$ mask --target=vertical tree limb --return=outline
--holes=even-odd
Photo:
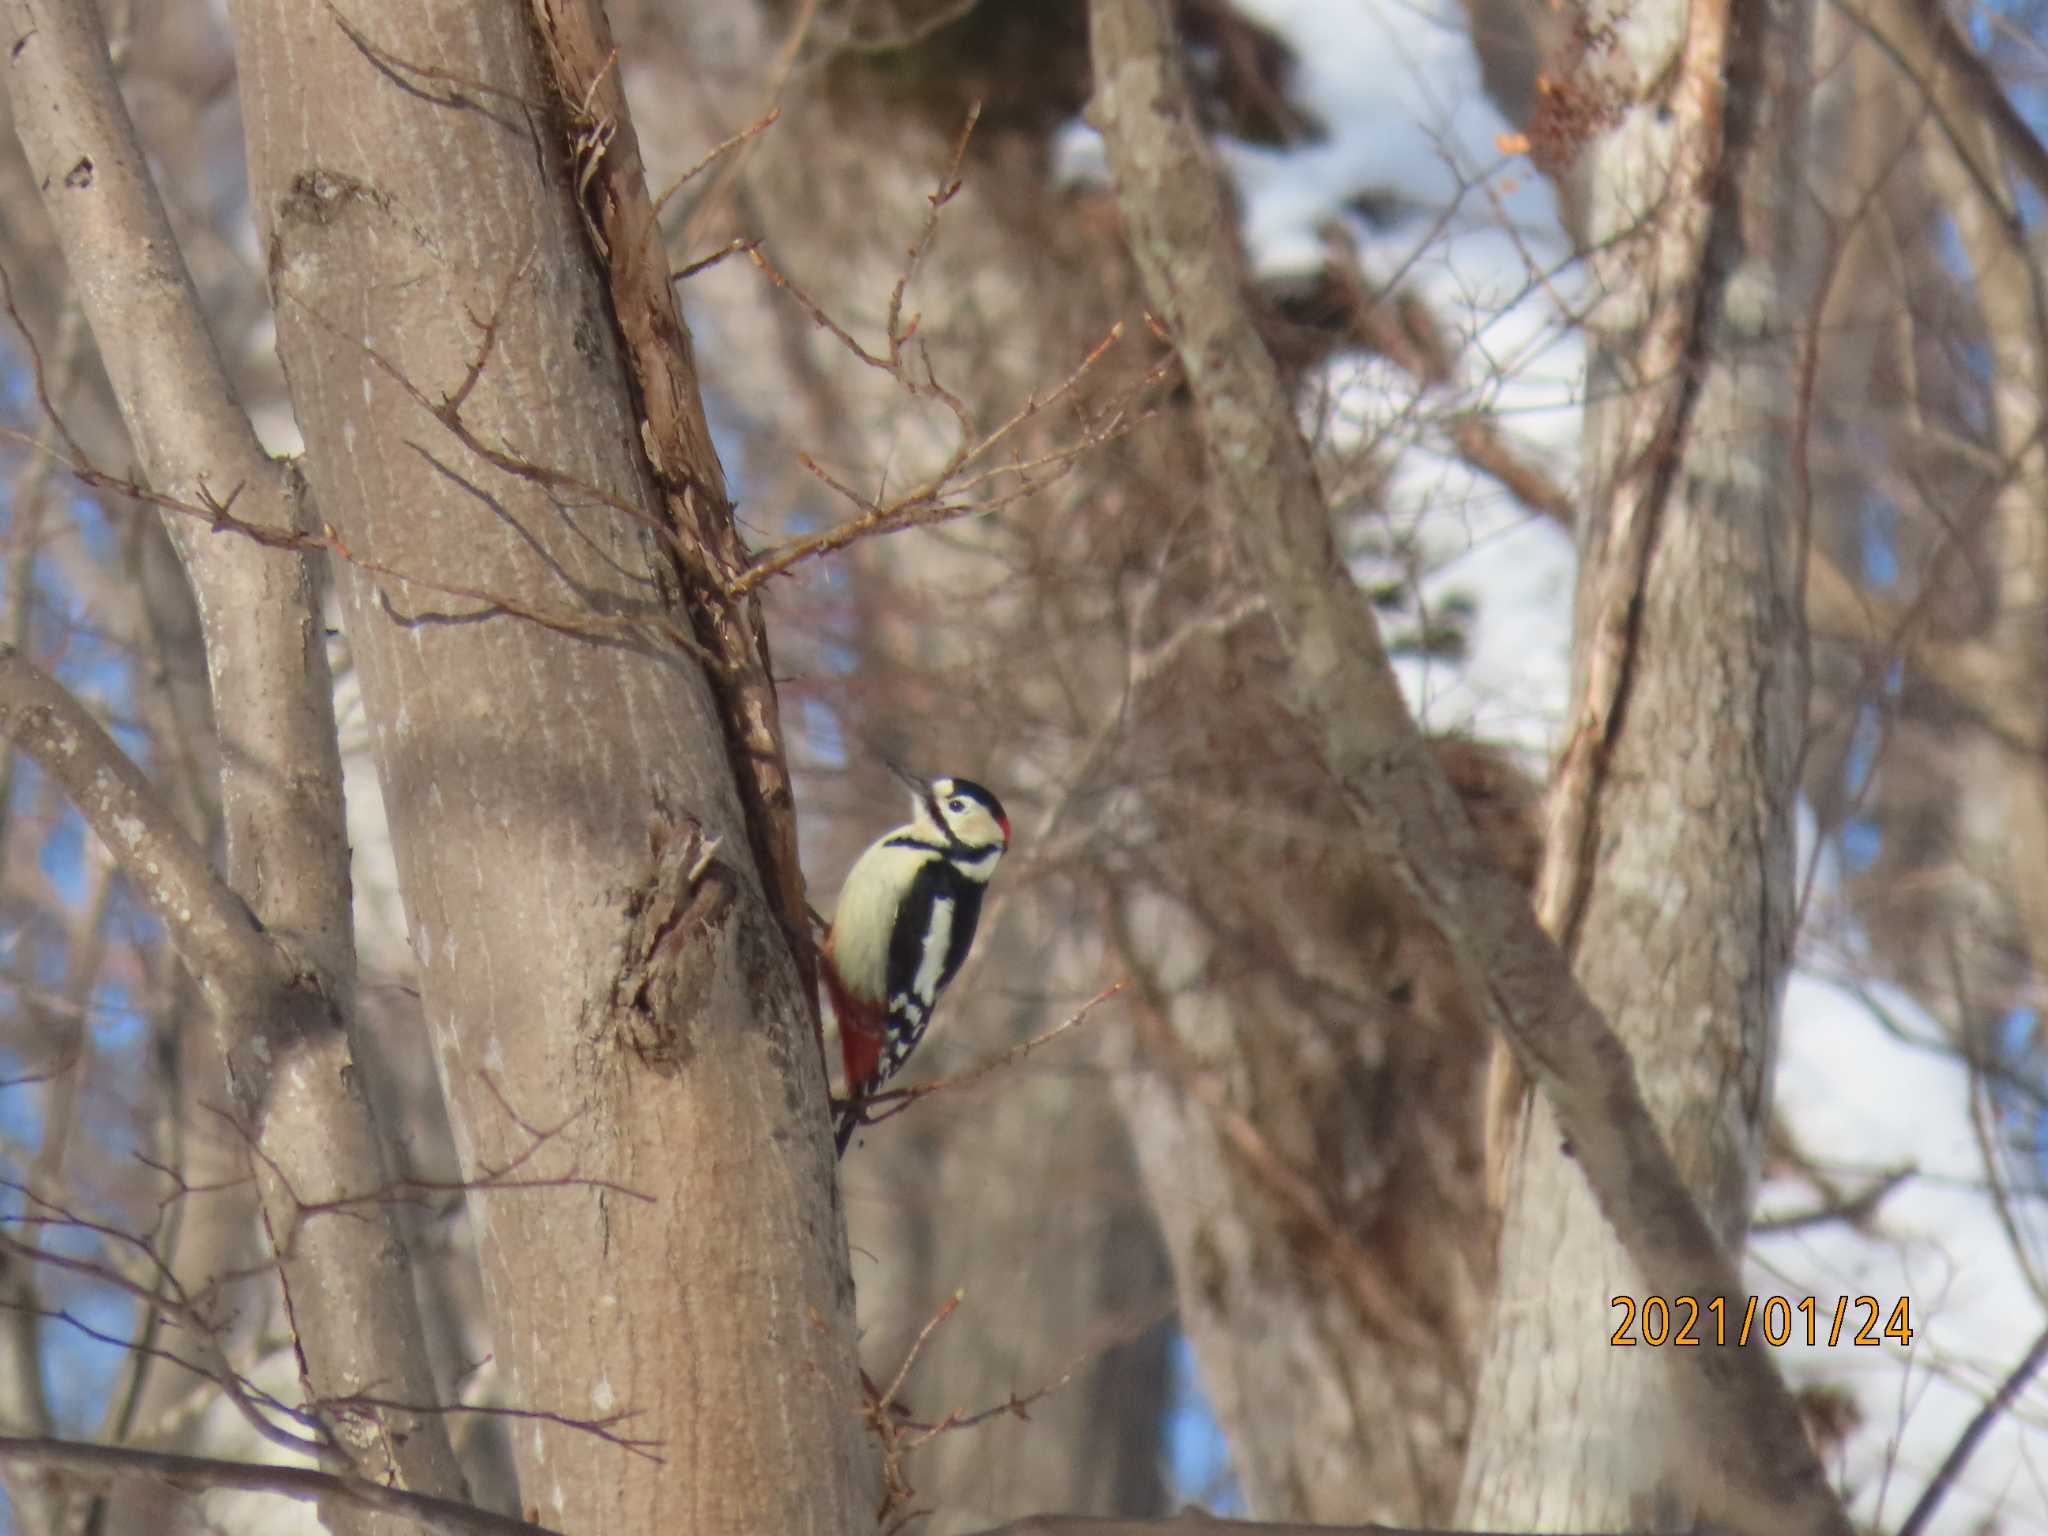
[[[1368,606],[1337,555],[1311,461],[1270,358],[1248,320],[1237,258],[1176,57],[1173,29],[1159,0],[1096,0],[1090,13],[1097,88],[1095,106],[1135,255],[1179,349],[1203,420],[1220,514],[1231,521],[1289,648],[1292,705],[1319,738],[1326,764],[1352,796],[1362,836],[1408,885],[1545,1094],[1592,1188],[1648,1291],[1734,1298],[1738,1278],[1684,1185],[1646,1108],[1627,1055],[1511,882],[1490,862],[1408,715]],[[1721,1463],[1691,1490],[1708,1514],[1740,1529],[1847,1533],[1847,1523],[1804,1439],[1792,1401],[1761,1348],[1690,1351],[1678,1378],[1697,1433],[1715,1446]]]
[[[229,881],[291,962],[292,986],[241,986],[219,971],[202,971],[241,1116],[255,1148],[267,1214],[295,1300],[312,1396],[340,1398],[378,1384],[399,1401],[431,1403],[435,1394],[404,1251],[386,1217],[298,1224],[299,1203],[383,1182],[379,1133],[349,1077],[354,965],[347,848],[323,629],[307,559],[175,519],[170,529],[199,601],[223,754],[222,787]],[[241,520],[282,534],[299,528],[295,484],[262,451],[228,380],[114,80],[96,8],[41,0],[4,0],[0,22],[16,129],[63,247],[137,454],[155,491],[191,504],[233,502]],[[439,1417],[394,1413],[381,1428],[358,1418],[336,1429],[366,1472],[439,1496],[462,1497],[464,1484]]]

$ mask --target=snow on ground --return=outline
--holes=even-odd
[[[1366,278],[1422,300],[1456,353],[1458,378],[1427,389],[1385,360],[1354,355],[1335,361],[1305,424],[1327,453],[1375,453],[1386,472],[1363,536],[1379,546],[1353,562],[1362,582],[1413,581],[1408,617],[1420,625],[1461,597],[1483,595],[1467,628],[1467,656],[1460,666],[1407,657],[1398,666],[1412,703],[1433,730],[1464,730],[1520,749],[1539,766],[1561,721],[1566,696],[1573,553],[1570,537],[1463,463],[1449,435],[1463,414],[1484,408],[1515,455],[1566,487],[1576,475],[1584,362],[1583,336],[1572,319],[1582,288],[1550,184],[1504,148],[1513,129],[1487,98],[1456,0],[1241,0],[1238,8],[1292,40],[1300,59],[1293,90],[1330,130],[1324,142],[1288,151],[1223,142],[1218,151],[1238,182],[1254,269],[1267,278],[1314,272],[1327,260],[1322,230],[1335,222],[1354,240]],[[1101,176],[1102,151],[1093,131],[1076,124],[1057,152],[1063,175]]]
[[[1239,179],[1254,265],[1266,276],[1312,270],[1325,259],[1320,228],[1340,217],[1374,282],[1396,280],[1424,299],[1462,345],[1458,381],[1426,392],[1382,359],[1339,359],[1309,426],[1327,450],[1370,446],[1386,460],[1382,537],[1354,563],[1369,584],[1415,571],[1414,618],[1462,596],[1474,605],[1460,661],[1401,660],[1403,683],[1427,723],[1513,743],[1540,760],[1565,712],[1574,554],[1569,537],[1461,463],[1445,432],[1456,412],[1484,403],[1514,444],[1567,486],[1576,472],[1584,345],[1569,316],[1584,300],[1547,182],[1502,151],[1509,128],[1483,95],[1460,7],[1451,0],[1238,0],[1241,9],[1289,37],[1302,59],[1295,92],[1331,129],[1327,142],[1291,153],[1224,144],[1222,158]],[[1796,1385],[1827,1383],[1853,1394],[1862,1417],[1835,1469],[1860,1518],[1896,1527],[1975,1412],[2048,1321],[1986,1187],[1968,1071],[1903,997],[1882,996],[1882,1013],[1843,989],[1803,973],[1788,988],[1778,1099],[1803,1149],[1852,1189],[1884,1169],[1914,1169],[1861,1228],[1838,1222],[1765,1233],[1753,1242],[1747,1269],[1760,1296],[1815,1297],[1821,1342],[1805,1349],[1803,1314],[1779,1360]],[[1931,1530],[2048,1531],[2048,1385],[2036,1384],[1982,1442]],[[1900,1298],[1910,1298],[1911,1345],[1826,1344],[1836,1298],[1876,1297],[1881,1331]],[[1815,1191],[1786,1180],[1764,1190],[1763,1219],[1812,1208]],[[1075,128],[1061,151],[1069,173],[1088,174],[1101,155],[1087,130]],[[1866,1311],[1851,1307],[1843,1337],[1852,1338]],[[1349,203],[1371,209],[1373,222],[1341,210]]]
[[[1806,1154],[1853,1194],[1895,1170],[1914,1170],[1861,1229],[1839,1221],[1759,1234],[1752,1243],[1747,1270],[1757,1294],[1815,1295],[1824,1329],[1838,1297],[1873,1296],[1887,1319],[1900,1298],[1911,1298],[1911,1344],[1807,1346],[1803,1318],[1780,1362],[1795,1383],[1826,1382],[1853,1392],[1864,1418],[1833,1471],[1854,1497],[1853,1514],[1882,1528],[1897,1527],[1968,1422],[2048,1323],[1986,1185],[1968,1068],[1909,999],[1884,989],[1875,994],[1882,1013],[1843,989],[1802,973],[1788,991],[1777,1085],[1778,1104]],[[2037,1384],[1982,1442],[1931,1530],[2048,1531],[2048,1394]],[[1817,1195],[1803,1180],[1784,1179],[1765,1187],[1758,1222],[1814,1209]]]

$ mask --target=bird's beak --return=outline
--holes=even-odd
[[[942,828],[945,824],[933,795],[930,782],[910,772],[896,763],[885,760],[885,766],[913,792],[915,802],[930,819],[934,826]]]

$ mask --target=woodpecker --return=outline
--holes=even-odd
[[[840,1031],[847,1098],[836,1137],[842,1155],[859,1120],[863,1100],[900,1070],[929,1027],[937,999],[961,967],[974,937],[984,892],[1010,842],[1011,824],[993,792],[964,778],[921,779],[891,767],[912,789],[912,820],[879,838],[861,854],[846,878],[823,948],[821,971]]]

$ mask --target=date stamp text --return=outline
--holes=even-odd
[[[1694,1297],[1614,1296],[1609,1305],[1622,1315],[1609,1341],[1613,1346],[1697,1346],[1710,1343],[1746,1346],[1755,1338],[1772,1347],[1784,1347],[1798,1339],[1808,1347],[1847,1345],[1877,1347],[1888,1341],[1910,1347],[1913,1334],[1910,1297],[1900,1297],[1887,1311],[1876,1296],[1838,1297],[1831,1307],[1810,1296],[1795,1302],[1782,1295],[1750,1296],[1739,1310],[1719,1296],[1702,1304]]]

